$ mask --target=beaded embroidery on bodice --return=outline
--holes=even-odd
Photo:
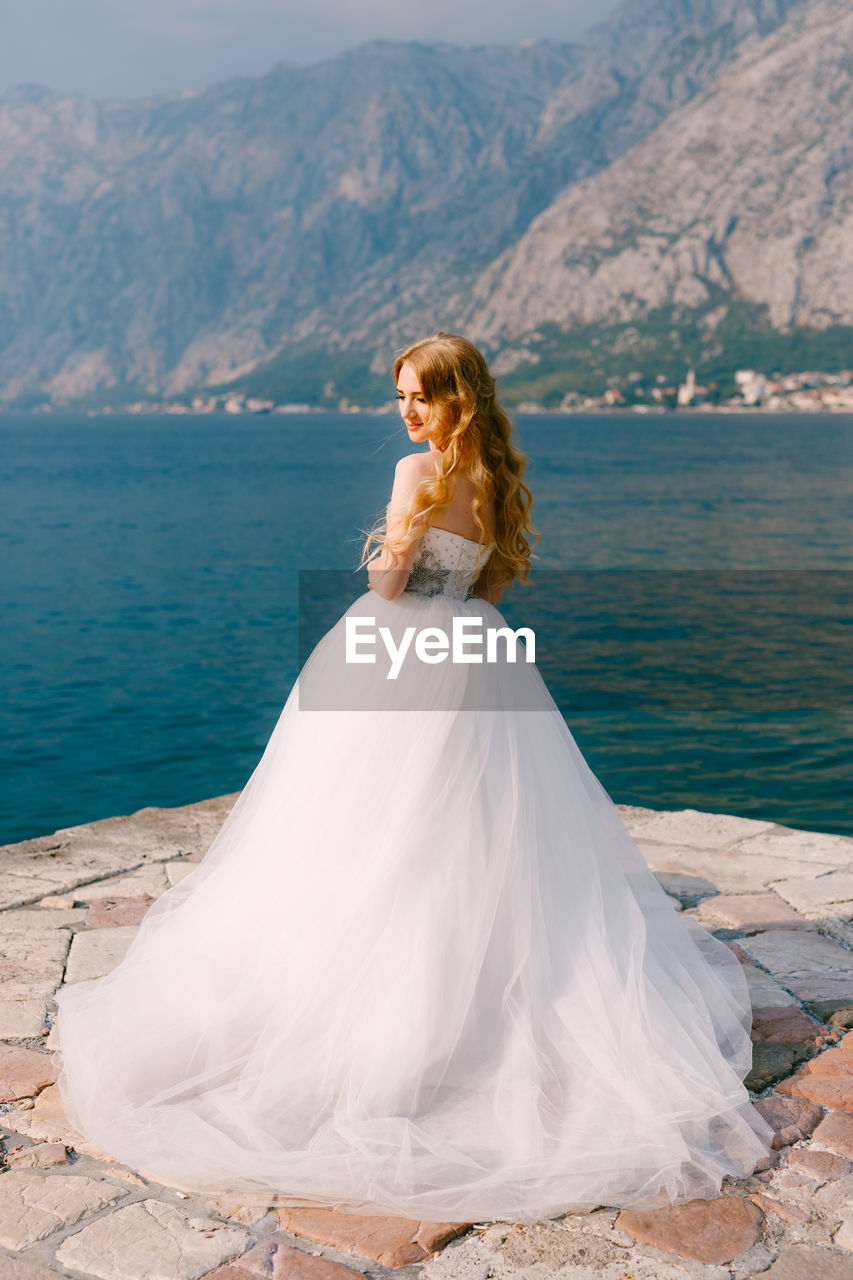
[[[474,581],[491,553],[491,545],[481,554],[479,568],[476,564],[478,543],[461,535],[439,528],[429,528],[425,534],[403,591],[427,596],[444,595],[456,599],[470,599]]]
[[[482,550],[478,567],[477,562],[479,545],[476,541],[441,528],[430,527],[423,536],[404,589],[405,593],[427,596],[443,595],[456,599],[469,599],[472,594],[471,587],[491,554],[493,544]]]

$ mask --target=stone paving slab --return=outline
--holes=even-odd
[[[771,1093],[756,1100],[755,1105],[759,1112],[774,1130],[773,1148],[779,1149],[807,1139],[818,1128],[824,1117],[824,1113],[821,1108],[803,1099],[781,1096],[775,1093]]]
[[[260,1243],[240,1257],[206,1275],[202,1280],[256,1280],[260,1277],[264,1280],[356,1280],[363,1274],[332,1260],[312,1256],[295,1247],[277,1243]]]
[[[681,1256],[705,1263],[727,1263],[758,1242],[763,1216],[760,1208],[747,1199],[725,1194],[716,1199],[697,1199],[672,1207],[643,1211],[623,1210],[616,1222],[636,1240],[668,1250],[675,1246]]]
[[[65,1266],[102,1280],[198,1280],[216,1266],[245,1252],[252,1241],[246,1232],[208,1218],[191,1215],[159,1200],[148,1199],[125,1206],[66,1237],[55,1253],[57,1261]]]
[[[114,1184],[98,1179],[65,1173],[46,1176],[38,1172],[9,1170],[0,1180],[0,1245],[10,1250],[20,1250],[52,1234],[59,1228],[75,1223],[81,1218],[122,1198],[126,1193]]]
[[[840,942],[846,947],[853,950],[853,919],[838,917],[831,917],[818,919],[816,923],[820,931]]]
[[[155,899],[146,895],[141,896],[127,896],[112,898],[100,898],[93,900],[86,912],[85,924],[87,928],[124,926],[129,925],[138,926]]]
[[[69,894],[62,896],[84,904],[90,903],[98,899],[125,896],[147,896],[155,898],[161,895],[169,886],[164,863],[146,865],[121,875],[113,876],[74,888]]]
[[[64,1144],[57,1142],[32,1143],[29,1147],[20,1147],[7,1153],[5,1159],[6,1164],[11,1168],[43,1168],[68,1164],[68,1151]]]
[[[799,1007],[795,997],[787,991],[770,975],[753,963],[743,964],[743,970],[749,990],[753,1008],[784,1007]]]
[[[10,1039],[21,1039],[39,1036],[43,1033],[46,1019],[46,1001],[42,998],[36,997],[31,999],[15,997],[6,998],[0,997],[0,1035]]]
[[[798,879],[781,879],[774,883],[775,891],[800,913],[810,919],[838,916],[849,918],[853,911],[853,872],[845,870],[834,870],[806,880]]]
[[[138,930],[137,925],[123,925],[77,932],[72,941],[66,969],[65,981],[69,984],[74,982],[102,977],[113,970],[122,960]]]
[[[783,1043],[798,1043],[811,1042],[817,1045],[829,1044],[838,1033],[828,1031],[826,1026],[802,1010],[798,1005],[786,1006],[753,1007],[752,1028],[752,1037],[754,1041]]]
[[[740,944],[753,959],[772,974],[782,986],[804,1002],[853,999],[853,953],[834,940],[816,933],[784,930],[770,930],[756,935],[745,937]]]
[[[704,898],[717,895],[717,886],[711,881],[704,877],[677,871],[668,871],[661,866],[653,865],[651,856],[646,857],[657,880],[669,895],[676,898],[686,908],[697,908]],[[657,851],[660,846],[652,846]]]
[[[41,1264],[28,1261],[21,1256],[7,1255],[0,1254],[0,1280],[56,1280],[64,1274]]]
[[[785,900],[778,891],[768,893],[718,894],[703,899],[698,905],[697,916],[701,922],[712,925],[722,925],[748,933],[784,928],[813,929],[811,922]],[[788,882],[797,885],[810,883],[797,880]]]
[[[100,1159],[111,1160],[110,1156],[83,1138],[70,1124],[66,1118],[58,1085],[52,1084],[40,1093],[28,1108],[11,1111],[1,1118],[8,1127],[16,1133],[25,1135],[37,1141],[60,1142],[82,1153],[91,1154]]]
[[[21,1038],[41,1035],[44,1029],[47,1005],[61,981],[71,938],[69,929],[58,927],[56,919],[39,919],[40,913],[29,911],[22,916],[12,912],[0,912],[0,1039]],[[66,912],[52,913],[65,920]]]
[[[817,875],[818,867],[839,868],[849,871],[853,865],[853,837],[783,827],[774,825],[770,830],[756,834],[738,843],[738,850],[751,859],[755,855],[765,855],[781,861],[811,862]],[[783,875],[788,873],[783,866]]]
[[[775,833],[779,828],[772,822],[725,814],[709,813],[688,808],[683,810],[647,811],[626,824],[632,832],[641,835],[642,839],[705,850],[719,850],[760,833]]]
[[[221,1216],[239,1224],[249,1226],[257,1224],[268,1214],[274,1213],[273,1208],[256,1205],[235,1206],[232,1200],[226,1197],[212,1197],[205,1200],[210,1209]]]
[[[813,1130],[812,1137],[813,1143],[822,1146],[853,1161],[853,1115],[842,1111],[829,1111]]]
[[[395,1268],[408,1263],[420,1262],[468,1228],[469,1223],[449,1222],[437,1223],[379,1216],[344,1213],[328,1208],[312,1208],[280,1206],[277,1211],[282,1227],[306,1239],[329,1244],[342,1251]]]
[[[52,834],[3,847],[3,876],[0,882],[0,908],[33,902],[47,894],[62,893],[92,881],[154,861],[162,861],[207,848],[236,800],[236,793],[170,809],[148,807],[134,813],[59,830]]]
[[[0,937],[11,931],[28,934],[35,930],[52,930],[65,928],[70,929],[85,922],[86,908],[62,909],[50,909],[38,903],[32,906],[8,909],[0,912]]]
[[[746,855],[738,848],[713,851],[682,846],[670,846],[650,842],[641,836],[636,841],[650,868],[657,873],[688,875],[708,883],[710,893],[743,893],[753,891],[760,886],[773,887],[776,880],[800,877],[807,879],[817,874],[835,870],[835,863],[815,863],[805,860],[787,860],[783,863],[773,854]]]
[[[0,1104],[2,1163],[0,1209],[16,1200],[16,1179],[31,1179],[27,1193],[38,1201],[14,1215],[38,1233],[23,1253],[0,1253],[0,1279],[23,1280],[93,1276],[108,1280],[173,1280],[241,1280],[260,1275],[291,1280],[346,1280],[360,1274],[375,1280],[498,1280],[548,1280],[558,1274],[578,1280],[746,1280],[760,1276],[778,1280],[853,1280],[853,1032],[853,900],[853,840],[733,816],[616,806],[664,888],[688,914],[726,941],[743,965],[753,1005],[754,1064],[747,1082],[776,1135],[773,1154],[750,1178],[724,1181],[721,1196],[644,1215],[609,1207],[526,1226],[511,1223],[429,1224],[371,1215],[349,1215],[328,1209],[250,1206],[175,1191],[122,1167],[71,1129],[44,1064],[56,1044],[50,1009],[59,982],[102,976],[120,961],[150,903],[191,871],[237,797],[231,796],[173,810],[147,810],[11,847],[9,887],[0,914],[0,1042],[0,1075],[15,1096]],[[78,1200],[48,1183],[77,1178]]]
[[[48,1055],[23,1047],[0,1044],[0,1101],[12,1101],[33,1096],[52,1083],[55,1074],[52,1060]]]
[[[166,863],[164,868],[166,872],[167,878],[170,886],[180,883],[184,879],[196,868],[192,861],[188,861],[172,862]]]

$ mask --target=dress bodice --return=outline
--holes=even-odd
[[[479,542],[441,528],[430,527],[423,536],[404,589],[405,593],[427,596],[443,595],[456,599],[469,599],[472,593],[471,587],[491,554],[493,547],[491,543],[482,551],[477,565]]]

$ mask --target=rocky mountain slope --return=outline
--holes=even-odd
[[[227,377],[276,349],[315,308],[334,308],[338,297],[382,259],[402,266],[424,243],[439,237],[446,213],[477,180],[482,187],[499,185],[508,170],[522,163],[543,107],[572,64],[572,52],[551,46],[474,52],[379,44],[310,69],[279,67],[265,77],[232,82],[193,96],[126,104],[100,104],[26,88],[7,95],[0,105],[0,381],[6,396],[43,386],[51,396],[69,398],[110,383],[152,391]]]
[[[508,368],[524,357],[540,326],[635,319],[664,300],[706,310],[728,295],[769,302],[774,324],[835,323],[848,317],[851,303],[827,271],[834,225],[842,236],[850,165],[843,134],[853,48],[850,20],[839,0],[630,0],[578,46],[546,41],[511,48],[375,43],[309,68],[279,66],[266,76],[229,82],[198,94],[106,105],[24,86],[0,96],[0,399],[25,403],[179,393],[231,381],[278,387],[295,399],[335,398],[324,364],[345,357],[384,376],[393,347],[435,325],[467,328]],[[755,248],[761,226],[771,226],[766,249]]]
[[[770,324],[780,330],[798,326],[824,328],[853,321],[853,12],[843,0],[822,0],[794,14],[784,26],[759,41],[749,41],[708,90],[700,93],[600,174],[567,188],[481,276],[460,312],[463,323],[492,345],[528,333],[547,320],[566,327],[633,319],[647,310],[667,306],[701,308],[713,305],[706,322],[712,330],[728,298],[766,305]]]

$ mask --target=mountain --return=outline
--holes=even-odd
[[[589,367],[587,343],[659,357],[648,332],[693,332],[699,356],[747,306],[751,325],[833,327],[851,323],[843,238],[851,156],[843,139],[853,61],[850,18],[839,0],[629,0],[581,43],[529,42],[519,47],[371,43],[312,67],[277,66],[266,76],[229,81],[204,92],[109,104],[21,85],[0,97],[0,399],[20,403],[116,402],[230,384],[291,399],[335,403],[346,384],[368,403],[387,398],[388,363],[395,347],[434,327],[461,328],[484,343],[500,369],[521,380],[549,365]]]
[[[779,332],[853,324],[853,161],[853,11],[841,0],[823,0],[798,10],[784,25],[759,40],[747,40],[711,85],[597,175],[566,188],[481,275],[460,311],[461,322],[490,346],[501,345],[550,322],[565,330],[634,320],[664,308],[703,313],[709,336],[734,302],[765,308],[770,326]]]
[[[573,64],[573,51],[557,45],[473,50],[378,42],[312,68],[278,67],[266,76],[221,84],[204,93],[133,103],[98,104],[79,97],[60,97],[26,86],[0,100],[0,385],[7,396],[44,389],[51,396],[73,398],[103,385],[154,392],[232,376],[312,326],[316,314],[333,315],[354,280],[399,278],[427,245],[439,243],[449,220],[473,241],[470,194],[500,191],[513,171],[523,166],[544,107]],[[545,203],[522,210],[493,209],[490,243],[503,246]]]

